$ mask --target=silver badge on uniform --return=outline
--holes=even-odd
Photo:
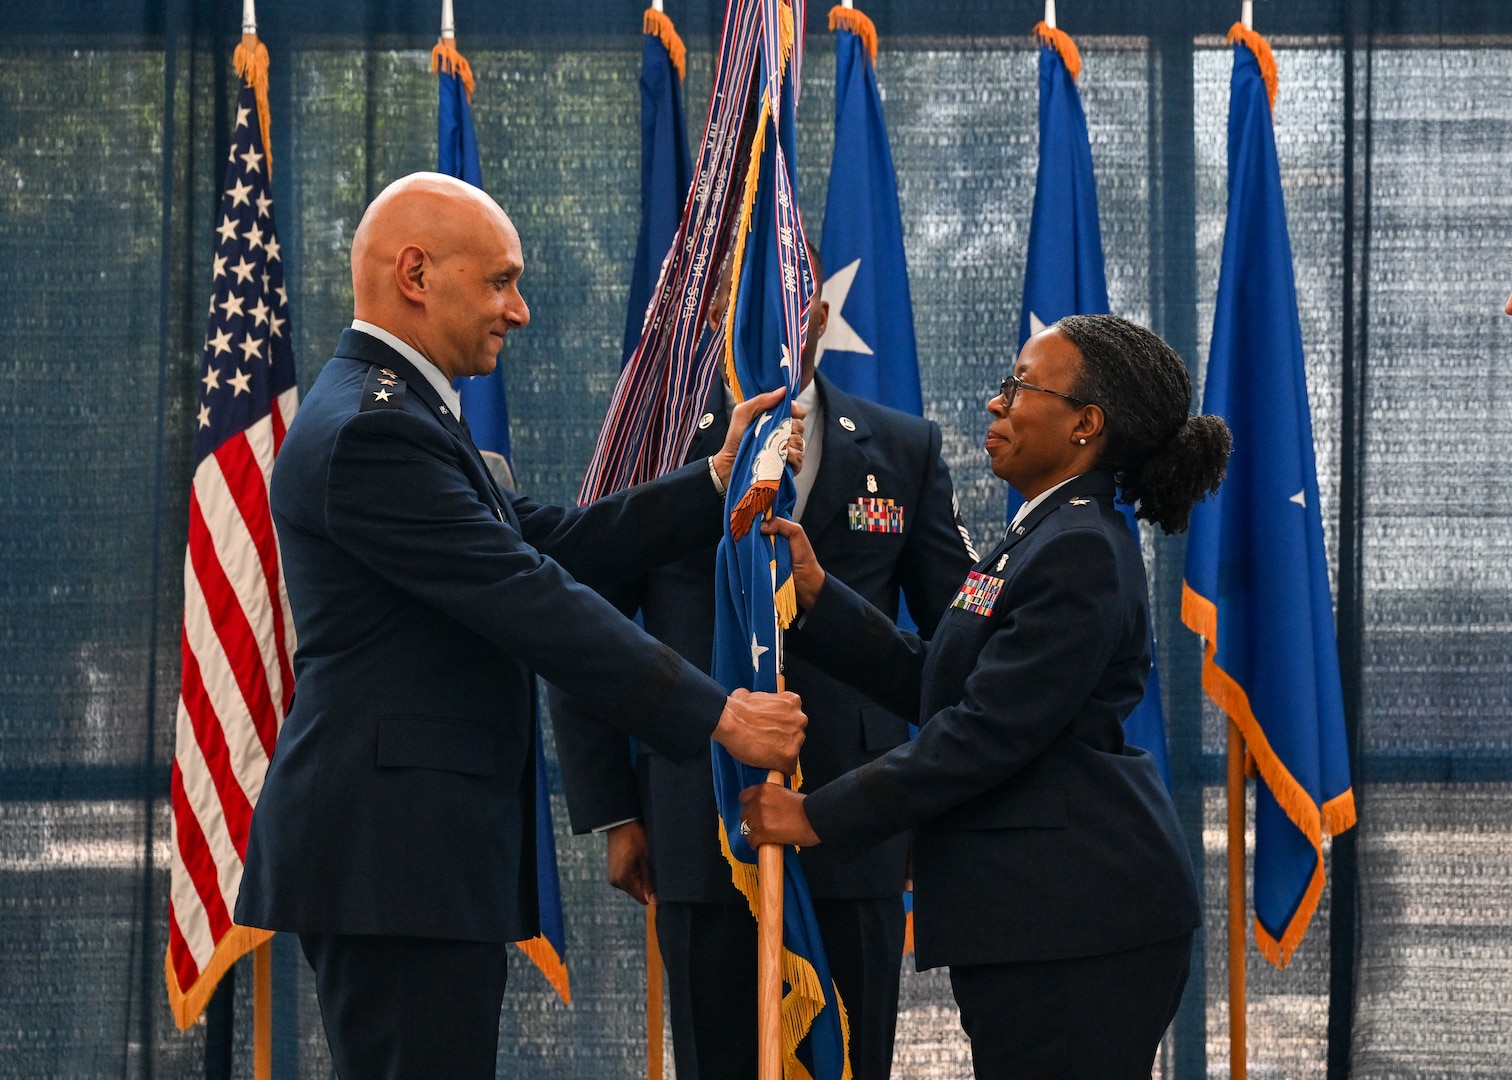
[[[698,422],[698,428],[701,430],[711,427],[714,421],[714,413],[708,412],[702,416]]]
[[[840,426],[847,431],[854,432],[856,428],[855,422],[846,416],[842,416],[837,420]]]
[[[869,493],[876,493],[878,490],[877,480],[873,474],[868,474],[866,481],[866,486]]]
[[[1000,573],[1004,568],[1009,559],[1009,555],[1005,553],[999,559],[995,567],[995,571]]]

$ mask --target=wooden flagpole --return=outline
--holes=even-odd
[[[646,946],[648,1055],[647,1060],[648,1080],[662,1080],[664,1051],[663,1040],[664,1017],[663,1002],[664,972],[656,927],[657,904],[646,904]]]
[[[272,1076],[272,988],[271,937],[255,947],[253,951],[253,1058],[254,1080],[271,1080]],[[242,44],[249,53],[254,52],[258,44],[255,0],[243,0]],[[264,153],[268,154],[268,148],[264,146]]]
[[[1245,889],[1246,867],[1246,803],[1243,738],[1236,724],[1230,719],[1228,726],[1227,768],[1229,1005],[1230,1017],[1230,1080],[1247,1080],[1247,1007],[1246,962],[1247,939]],[[1253,0],[1242,0],[1241,22],[1246,30],[1253,30]]]
[[[1247,943],[1245,881],[1246,857],[1246,801],[1243,738],[1236,724],[1230,719],[1228,726],[1227,768],[1228,882],[1228,941],[1231,1080],[1245,1080],[1247,1059],[1246,1002],[1246,957]]]
[[[776,844],[763,844],[758,847],[758,879],[760,891],[760,914],[758,927],[758,1080],[783,1080],[781,1004],[783,984],[781,966],[784,903],[783,846]],[[785,691],[785,676],[781,670],[781,630],[779,630],[777,690]],[[780,770],[770,770],[765,782],[783,785],[786,777]]]
[[[758,998],[759,1080],[782,1080],[782,1036],[781,1013],[782,987],[781,960],[783,921],[783,846],[776,844],[762,844],[758,850],[758,878],[760,885],[760,918],[758,928]],[[767,782],[782,785],[786,777],[778,770],[768,772]],[[784,682],[779,675],[779,688]]]

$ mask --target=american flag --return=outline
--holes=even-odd
[[[182,684],[172,778],[173,847],[166,970],[170,1002],[181,1029],[198,1017],[224,971],[269,934],[235,926],[231,917],[242,874],[249,824],[293,690],[291,656],[296,645],[267,493],[275,456],[298,404],[282,257],[275,231],[267,155],[254,90],[246,84],[240,92],[223,197],[217,216],[212,291],[194,430],[194,479],[190,497],[182,650]]]

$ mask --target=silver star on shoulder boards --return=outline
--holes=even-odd
[[[197,417],[197,423],[199,428],[206,428],[210,426],[210,408],[208,404],[202,404],[199,409]]]
[[[253,189],[251,185],[238,181],[226,194],[231,197],[233,207],[240,205],[251,206],[249,196]]]
[[[829,302],[830,314],[826,330],[818,342],[815,361],[816,365],[820,363],[826,350],[855,353],[868,356],[874,355],[874,351],[844,318],[844,307],[855,278],[861,264],[861,259],[857,258],[826,279],[822,293],[823,298]]]
[[[771,650],[767,647],[759,644],[755,635],[753,633],[751,641],[751,649],[753,665],[753,670],[759,670],[760,664],[760,657],[765,653]]]
[[[384,390],[375,391],[375,400],[380,401],[389,401],[391,398],[391,392],[385,389]]]
[[[1076,497],[1069,500],[1071,506],[1082,506],[1090,504],[1090,500],[1085,498]]]
[[[207,347],[213,348],[215,356],[230,352],[230,343],[231,335],[229,331],[222,329],[207,342]]]
[[[236,238],[236,222],[228,215],[224,215],[222,224],[216,230],[221,238],[221,243],[233,242]]]
[[[225,312],[225,317],[229,320],[233,315],[240,316],[244,314],[243,310],[244,298],[231,291],[225,300],[218,305]]]
[[[229,385],[235,388],[234,397],[244,393],[250,394],[250,381],[251,377],[250,373],[244,371],[238,370],[237,374],[228,380]]]
[[[238,155],[245,164],[246,169],[250,172],[260,172],[260,165],[264,155],[249,147],[245,153]]]
[[[231,271],[236,274],[238,283],[250,283],[256,265],[249,263],[243,255],[237,265],[230,267]]]

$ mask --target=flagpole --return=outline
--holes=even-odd
[[[1056,15],[1055,0],[1045,0],[1044,21],[1048,28],[1053,29],[1057,29],[1056,20]]]
[[[271,1080],[272,1074],[271,1058],[272,1026],[271,987],[272,982],[271,943],[271,938],[253,948],[253,1058],[254,1080]],[[250,52],[258,45],[255,0],[243,0],[242,31],[242,46]]]
[[[758,879],[760,890],[760,913],[758,927],[758,1080],[783,1080],[781,1003],[782,993],[781,955],[784,907],[783,845],[772,843],[758,846]],[[783,785],[786,777],[780,770],[770,770],[765,783]],[[776,686],[779,692],[785,691],[785,676],[779,668]],[[779,628],[777,634],[779,658],[782,632]]]
[[[440,35],[443,40],[455,41],[455,28],[453,0],[442,0],[441,17],[441,28]]]
[[[647,982],[648,1080],[663,1080],[663,1028],[664,1024],[663,1003],[664,975],[656,926],[656,903],[648,903],[645,908],[646,926],[646,958]]]
[[[1230,1037],[1230,1080],[1245,1080],[1247,1069],[1246,905],[1245,900],[1245,820],[1246,816],[1243,736],[1231,718],[1228,725],[1227,797]],[[1242,0],[1240,21],[1245,30],[1253,31],[1253,0]]]
[[[1246,999],[1246,960],[1247,938],[1245,919],[1246,820],[1244,750],[1243,738],[1236,724],[1230,719],[1228,727],[1227,766],[1228,883],[1228,929],[1231,1080],[1245,1080],[1247,1063]]]

